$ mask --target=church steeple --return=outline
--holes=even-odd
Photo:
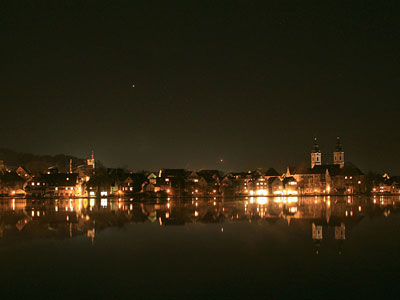
[[[311,153],[311,168],[312,168],[316,165],[321,165],[322,161],[322,156],[317,140],[317,139],[315,136],[313,147]]]
[[[334,160],[334,164],[339,165],[342,169],[344,166],[344,153],[343,148],[340,141],[340,137],[337,137],[337,141],[334,153],[333,152]]]
[[[93,172],[94,175],[95,169],[95,162],[94,151],[92,151],[92,153],[91,158],[87,159],[87,166],[92,168]]]

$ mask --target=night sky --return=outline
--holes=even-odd
[[[336,136],[341,136],[346,160],[358,165],[363,171],[374,170],[400,174],[400,137],[399,124],[400,102],[400,13],[398,1],[214,1],[104,1],[11,1],[0,3],[1,74],[0,87],[1,99],[0,146],[40,154],[64,153],[86,158],[94,150],[97,158],[109,166],[151,170],[166,167],[195,169],[216,168],[228,171],[274,167],[282,172],[287,165],[308,162],[314,136],[318,136],[325,163],[331,163]]]

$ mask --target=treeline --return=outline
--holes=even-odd
[[[19,166],[23,166],[30,171],[33,175],[42,172],[46,170],[50,167],[57,167],[60,172],[65,172],[69,170],[70,159],[72,159],[73,165],[75,167],[78,165],[85,163],[85,159],[80,158],[69,155],[62,154],[54,155],[55,156],[47,155],[36,155],[31,153],[27,153],[19,152],[9,149],[5,148],[0,148],[0,158],[8,168],[15,168]]]

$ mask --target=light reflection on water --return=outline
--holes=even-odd
[[[386,217],[393,212],[397,212],[399,204],[399,197],[327,197],[247,197],[239,200],[235,199],[195,198],[189,199],[153,199],[147,202],[137,202],[132,199],[85,198],[79,199],[54,199],[50,200],[32,199],[5,199],[0,202],[0,216],[3,220],[0,227],[1,244],[5,244],[10,236],[14,242],[21,231],[26,231],[30,237],[56,236],[56,235],[69,237],[85,234],[94,239],[94,232],[96,228],[100,229],[127,224],[144,223],[156,223],[160,226],[192,224],[227,223],[247,221],[260,224],[264,222],[271,223],[281,220],[289,225],[302,224],[308,224],[311,235],[313,222],[319,226],[346,226],[346,224],[357,224],[366,216],[372,217],[382,215]],[[20,236],[26,238],[26,233]]]
[[[397,256],[400,245],[400,239],[397,235],[400,224],[398,214],[400,197],[327,197],[251,197],[240,199],[204,199],[200,198],[184,199],[153,199],[140,203],[132,199],[54,199],[50,200],[30,199],[7,199],[0,201],[0,255],[7,258],[2,265],[8,271],[1,276],[5,289],[18,291],[18,297],[27,296],[24,290],[18,290],[12,278],[21,277],[25,282],[29,277],[33,289],[45,290],[43,282],[51,282],[55,289],[61,285],[60,280],[69,281],[81,295],[93,298],[94,294],[89,294],[87,287],[91,287],[97,298],[117,298],[122,295],[131,295],[131,287],[137,284],[146,287],[152,297],[183,298],[242,298],[248,296],[248,288],[252,290],[253,298],[265,297],[265,286],[269,287],[269,295],[276,299],[287,298],[327,298],[320,291],[329,291],[331,297],[343,295],[335,286],[357,285],[352,278],[356,276],[360,280],[359,287],[367,285],[363,292],[367,298],[391,282],[394,269],[400,267]],[[96,284],[109,273],[114,274],[109,284],[114,286],[114,291]],[[136,292],[137,298],[149,298],[142,289]],[[385,280],[369,276],[370,272],[380,274]],[[315,289],[303,289],[310,285]],[[386,265],[386,269],[381,268],[382,263]],[[291,289],[287,289],[287,284],[291,284]]]

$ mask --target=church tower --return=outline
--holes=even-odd
[[[340,165],[340,168],[343,168],[344,166],[344,152],[342,146],[340,142],[340,138],[338,136],[337,138],[337,142],[334,153],[333,152],[334,160],[334,164],[336,165]]]
[[[94,175],[95,171],[95,164],[94,151],[92,151],[92,154],[90,159],[87,159],[87,166],[92,169]]]
[[[317,142],[317,138],[314,138],[314,143],[313,148],[311,152],[311,168],[312,168],[316,165],[321,165],[322,161],[322,155]]]

